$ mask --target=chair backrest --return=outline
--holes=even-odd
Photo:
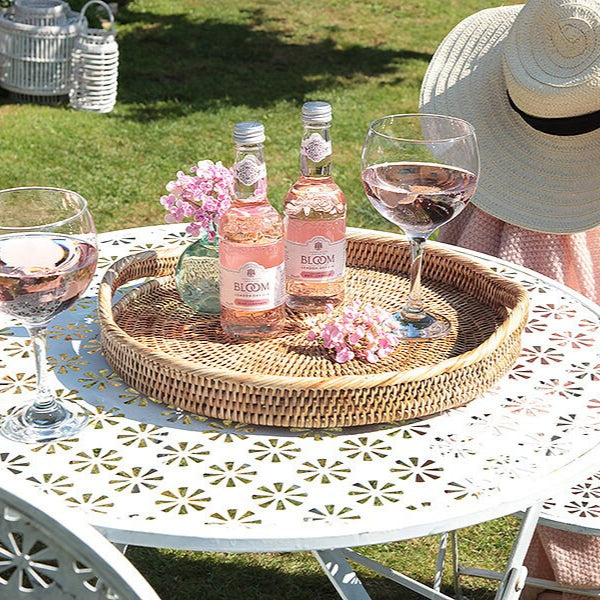
[[[75,512],[61,504],[58,499],[43,493],[32,486],[16,480],[9,473],[5,472],[0,475],[0,598],[36,600],[92,599],[121,600],[161,600],[142,576],[120,551]]]

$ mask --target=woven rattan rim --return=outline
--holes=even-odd
[[[518,357],[521,333],[528,317],[529,299],[523,287],[496,274],[481,263],[441,246],[430,244],[427,250],[424,268],[424,288],[451,284],[459,295],[459,316],[477,302],[496,316],[498,323],[487,337],[458,355],[401,370],[366,370],[358,374],[316,375],[291,374],[245,372],[219,364],[219,359],[197,362],[140,341],[117,323],[125,313],[151,294],[161,294],[172,281],[172,272],[182,249],[142,252],[119,260],[108,269],[99,289],[99,316],[103,348],[106,358],[117,373],[131,384],[142,385],[146,394],[152,391],[141,382],[138,371],[143,368],[145,375],[160,374],[161,384],[154,397],[195,411],[194,398],[190,398],[190,390],[201,395],[212,392],[213,399],[197,399],[201,406],[198,411],[212,417],[236,414],[236,395],[241,395],[243,405],[247,394],[266,394],[266,404],[253,398],[250,409],[246,406],[238,416],[251,423],[312,426],[325,426],[359,424],[426,414],[469,401],[503,376]],[[408,244],[403,236],[352,229],[348,234],[348,265],[363,277],[389,275],[406,279],[409,263]],[[390,402],[391,395],[407,393],[406,397],[395,398],[392,403],[403,402],[401,411],[361,407],[355,420],[352,414],[355,396],[360,398],[359,404],[368,404],[371,396],[381,402]],[[151,281],[129,292],[113,307],[114,292],[126,283],[153,276]],[[462,375],[482,384],[470,385],[467,397],[459,388],[454,396],[447,387],[460,384]],[[350,414],[338,415],[334,403],[343,396],[342,402]],[[221,391],[225,391],[227,410],[219,410]],[[264,415],[271,400],[278,415]],[[269,344],[261,342],[256,351],[269,353]],[[426,396],[423,407],[417,406],[424,391]],[[323,404],[323,415],[315,406],[315,402]],[[254,403],[260,415],[254,418]]]

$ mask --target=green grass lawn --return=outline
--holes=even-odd
[[[224,0],[121,0],[116,20],[121,55],[118,104],[108,116],[78,112],[66,106],[18,105],[6,93],[0,97],[0,187],[40,184],[72,188],[87,197],[100,231],[161,223],[165,214],[159,202],[165,183],[200,159],[220,160],[229,165],[233,159],[232,127],[239,120],[261,120],[265,125],[270,198],[279,209],[286,190],[297,177],[301,104],[310,99],[331,101],[334,111],[333,136],[336,180],[346,192],[349,206],[349,225],[392,230],[392,226],[373,212],[363,194],[359,177],[360,148],[370,120],[389,113],[413,112],[417,109],[420,82],[434,50],[451,27],[475,11],[501,4],[500,0],[302,0]],[[127,553],[165,600],[193,599],[336,598],[336,594],[310,554],[218,554],[132,548]],[[431,582],[437,538],[369,547],[365,553],[424,582]],[[503,566],[515,528],[514,519],[505,519],[466,530],[464,556],[494,569]],[[358,569],[375,600],[414,596],[384,579]],[[464,582],[469,598],[488,598],[494,584],[472,580]],[[446,577],[444,590],[451,591],[451,580]]]

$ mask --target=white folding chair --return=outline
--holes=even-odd
[[[0,598],[13,600],[24,599],[33,600],[98,599],[115,600],[161,600],[142,576],[120,551],[72,510],[59,503],[58,499],[41,492],[34,487],[13,479],[5,471],[0,479]]]

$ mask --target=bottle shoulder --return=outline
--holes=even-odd
[[[346,215],[346,202],[344,193],[331,177],[315,178],[301,176],[292,186],[287,193],[284,200],[284,212],[286,216],[308,216],[312,214],[315,218],[338,218]]]
[[[267,201],[256,203],[249,203],[234,201],[229,208],[224,214],[222,219],[231,218],[251,218],[267,216],[277,219],[281,217],[278,211]]]
[[[283,235],[283,220],[278,211],[268,203],[246,204],[234,202],[221,219],[219,225],[219,234],[222,239],[237,243],[271,244],[280,240]]]

